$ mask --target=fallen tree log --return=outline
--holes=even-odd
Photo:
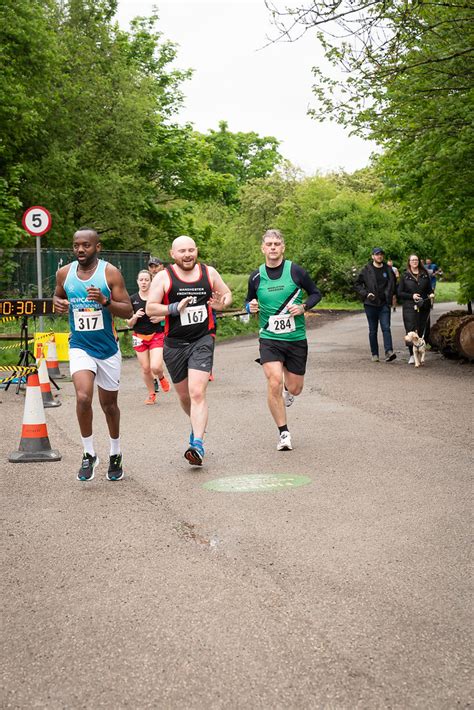
[[[449,357],[456,356],[474,360],[474,315],[470,315],[465,311],[453,311],[442,315],[432,327],[430,333],[430,342],[433,348],[437,349],[445,355]]]

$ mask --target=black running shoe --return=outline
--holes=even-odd
[[[159,383],[157,379],[154,379],[154,392],[157,393],[159,392]]]
[[[194,442],[192,446],[191,444],[184,454],[184,456],[188,461],[192,465],[197,466],[201,466],[203,461],[204,455],[204,450],[203,446],[198,444]]]
[[[82,481],[89,481],[93,479],[94,475],[95,469],[99,462],[99,459],[97,455],[93,456],[88,453],[84,453],[83,456],[81,467],[77,474],[77,480]]]
[[[108,480],[113,481],[117,481],[123,478],[124,474],[122,464],[123,466],[123,458],[121,453],[116,455],[111,455],[109,461],[109,465],[108,470],[106,476]]]

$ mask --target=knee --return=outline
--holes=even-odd
[[[302,383],[298,383],[298,384],[287,385],[287,388],[290,394],[296,396],[300,395],[303,389],[303,385]]]
[[[117,402],[108,402],[106,403],[101,403],[101,406],[103,411],[106,416],[113,416],[117,414],[119,410]]]
[[[276,376],[272,376],[268,378],[268,388],[270,393],[275,396],[281,396],[283,389],[283,383],[281,378]]]
[[[92,404],[92,395],[86,392],[77,392],[76,397],[77,407],[82,410],[86,410],[91,408]]]
[[[144,375],[147,376],[151,375],[151,369],[149,365],[145,365],[147,366],[142,366],[142,370]]]
[[[205,388],[199,385],[200,386],[191,386],[189,389],[189,396],[190,400],[194,403],[202,403],[205,398]]]

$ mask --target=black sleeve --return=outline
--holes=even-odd
[[[248,288],[247,295],[245,301],[246,304],[252,300],[257,298],[257,292],[260,280],[260,273],[258,269],[251,273],[248,282]]]
[[[413,301],[413,293],[407,290],[406,274],[401,277],[398,288],[398,296],[401,301]]]
[[[366,299],[369,292],[365,281],[364,274],[364,269],[359,274],[354,284],[354,289],[362,300]]]
[[[305,306],[307,310],[311,309],[321,301],[322,297],[321,293],[305,269],[296,264],[292,263],[291,268],[291,277],[295,283],[306,291],[308,295],[308,297],[305,302]]]

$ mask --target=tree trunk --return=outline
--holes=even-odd
[[[445,355],[449,357],[455,355],[470,359],[474,359],[474,315],[470,315],[463,311],[452,311],[440,317],[436,323],[432,326],[430,334],[430,341],[433,347],[439,350]]]

